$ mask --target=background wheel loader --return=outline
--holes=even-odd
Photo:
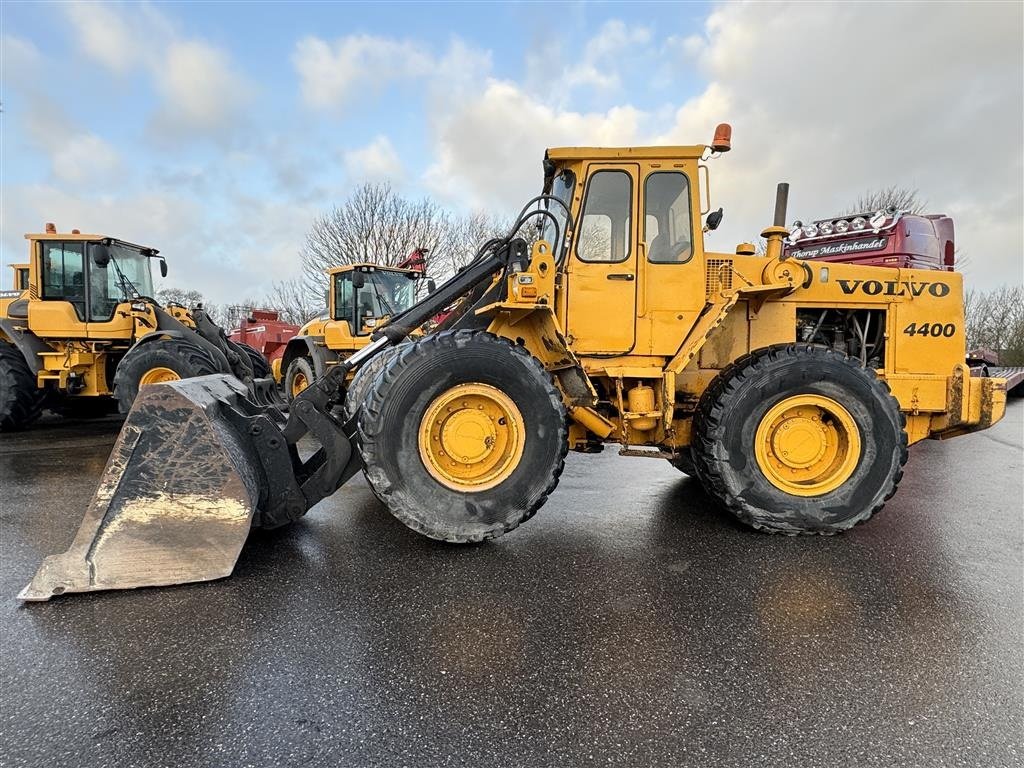
[[[175,303],[162,308],[153,298],[150,260],[158,259],[162,275],[166,275],[166,261],[153,249],[105,236],[56,232],[56,226],[48,224],[44,233],[25,235],[29,243],[29,263],[14,265],[15,288],[0,296],[0,430],[20,430],[37,418],[43,406],[64,413],[84,414],[107,412],[115,405],[127,413],[142,386],[211,374],[231,374],[251,385],[258,400],[272,402],[271,385],[255,383],[268,366],[257,350],[226,340],[224,333],[201,308],[190,310]]]
[[[621,454],[668,461],[695,476],[725,509],[758,531],[784,534],[835,534],[868,520],[897,489],[910,445],[926,438],[946,438],[989,427],[1005,413],[1005,380],[972,376],[966,364],[961,275],[957,273],[809,262],[788,258],[784,250],[787,186],[780,183],[764,256],[745,242],[732,253],[707,251],[704,240],[723,218],[699,192],[707,161],[729,150],[731,130],[723,124],[710,146],[550,149],[544,157],[542,194],[527,204],[508,236],[486,242],[465,269],[371,335],[374,341],[327,371],[296,397],[286,418],[245,398],[246,390],[228,376],[211,376],[150,387],[138,397],[111,455],[105,476],[68,552],[47,558],[21,598],[35,601],[65,592],[170,584],[228,576],[251,526],[275,527],[296,519],[362,469],[375,494],[398,519],[429,538],[469,543],[504,535],[534,515],[557,485],[567,450],[590,453],[617,444]],[[439,313],[454,308],[439,328],[410,342],[409,335]],[[528,220],[541,223],[540,239],[531,247],[518,234]],[[923,323],[939,332],[922,335],[905,331]],[[345,418],[335,418],[331,408],[342,402]],[[313,452],[296,448],[306,436]]]
[[[385,267],[368,263],[360,263],[333,268],[327,271],[329,282],[326,313],[306,323],[289,342],[282,357],[283,386],[289,402],[325,372],[327,368],[339,363],[371,341],[371,335],[391,317],[405,311],[415,302],[417,283],[425,274],[423,268]]]

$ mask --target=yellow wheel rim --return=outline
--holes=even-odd
[[[519,464],[524,450],[526,434],[523,418],[515,403],[499,389],[486,384],[470,383],[458,385],[441,394],[430,404],[421,420],[418,435],[419,452],[425,468],[442,485],[460,492],[478,492],[497,486],[509,477]]]
[[[806,497],[822,495],[838,488],[850,478],[857,467],[861,454],[861,436],[853,417],[841,404],[825,396],[804,394],[783,399],[766,413],[757,429],[755,439],[755,454],[757,463],[764,476],[776,487],[789,494]]]
[[[181,376],[172,369],[165,367],[155,367],[146,371],[140,379],[139,385],[143,386],[180,380]]]
[[[297,372],[292,378],[291,389],[291,393],[294,398],[309,386],[309,381],[303,372]]]

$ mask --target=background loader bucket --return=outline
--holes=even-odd
[[[72,545],[66,552],[46,558],[30,584],[18,596],[24,600],[45,600],[62,593],[176,584],[221,578],[230,574],[248,534],[259,497],[259,462],[229,419],[231,408],[245,398],[246,388],[237,379],[226,375],[212,375],[142,388],[116,442],[101,481]]]

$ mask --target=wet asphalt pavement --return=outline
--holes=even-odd
[[[26,434],[0,437],[0,642],[0,766],[524,766],[619,765],[1019,766],[1023,761],[1022,401],[1016,400],[1002,423],[986,433],[915,447],[900,491],[880,516],[843,537],[787,539],[750,533],[714,510],[698,485],[663,462],[615,455],[570,456],[560,487],[536,518],[500,541],[466,549],[423,540],[389,517],[359,478],[288,530],[251,536],[232,578],[202,585],[78,596],[22,606],[14,598],[44,556],[68,546],[113,443],[118,422],[50,422]]]

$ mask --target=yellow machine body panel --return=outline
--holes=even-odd
[[[549,150],[546,158],[554,164],[555,193],[568,207],[575,227],[560,269],[534,252],[529,276],[518,276],[538,288],[526,298],[509,289],[508,300],[479,310],[493,317],[488,330],[524,344],[554,372],[561,363],[550,361],[550,337],[561,336],[567,353],[591,382],[596,394],[588,404],[562,388],[574,422],[571,438],[577,445],[596,439],[672,451],[689,443],[692,417],[699,398],[721,370],[753,350],[804,341],[816,322],[841,317],[866,336],[862,348],[875,350],[861,360],[887,382],[906,418],[909,442],[984,428],[1003,416],[1006,392],[997,379],[972,378],[964,360],[966,344],[962,276],[955,272],[869,267],[851,264],[807,262],[784,258],[782,243],[788,232],[780,226],[766,228],[767,252],[758,256],[745,244],[734,253],[706,252],[701,218],[711,202],[702,199],[701,163],[706,147],[659,147],[606,150],[591,148]],[[537,265],[546,265],[550,273],[540,276]]]

